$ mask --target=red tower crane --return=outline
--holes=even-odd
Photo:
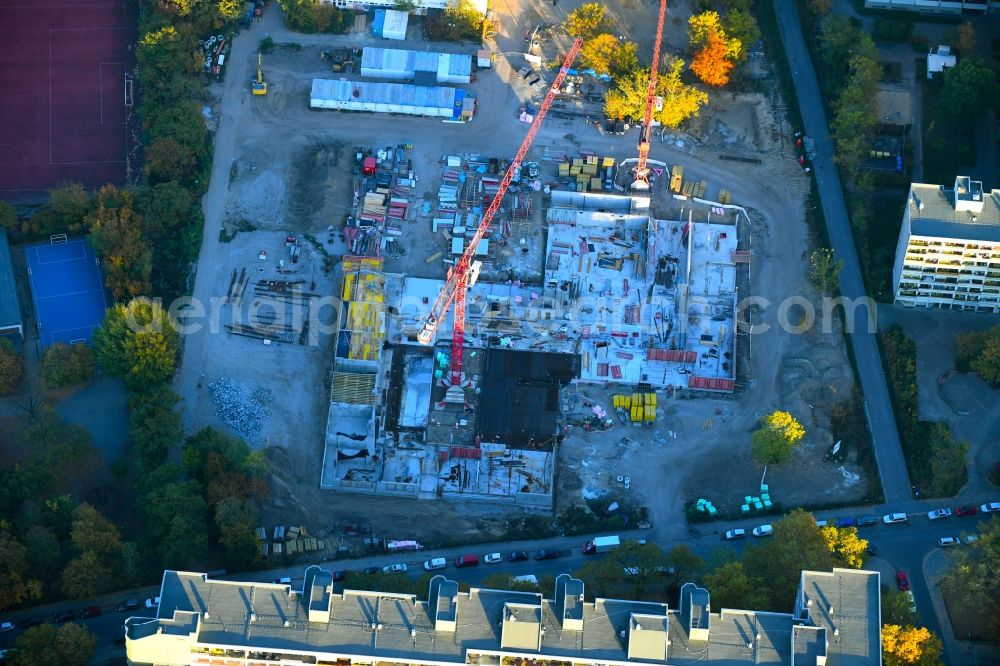
[[[652,126],[653,114],[656,102],[656,88],[663,29],[665,20],[666,0],[660,0],[659,12],[657,28],[644,113],[644,118],[638,146],[638,161],[636,167],[635,180],[632,184],[632,188],[638,190],[650,190],[648,159]]]
[[[447,280],[432,307],[418,336],[418,341],[425,346],[432,343],[438,328],[446,316],[450,306],[454,303],[452,350],[449,393],[446,397],[446,402],[464,402],[464,393],[461,388],[465,319],[465,296],[468,289],[475,281],[476,276],[472,275],[473,259],[480,243],[488,231],[494,217],[499,210],[506,192],[529,150],[544,118],[582,45],[582,40],[576,39],[573,44],[540,107],[521,145],[501,181],[497,192],[485,212],[476,232],[470,240],[464,252],[449,271]]]

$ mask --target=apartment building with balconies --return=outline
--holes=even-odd
[[[995,313],[1000,312],[1000,190],[984,192],[982,182],[958,175],[951,190],[939,185],[913,183],[906,201],[893,270],[894,302],[910,307],[943,308]]]

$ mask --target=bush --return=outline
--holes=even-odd
[[[87,382],[92,378],[95,364],[91,349],[86,344],[78,343],[69,345],[58,341],[46,350],[43,357],[43,375],[46,383],[50,388],[54,388]]]
[[[343,33],[348,31],[353,23],[353,14],[346,10],[341,10],[330,4],[322,3],[318,0],[279,0],[284,11],[287,24],[292,29],[300,32],[311,33]]]
[[[883,41],[901,43],[909,42],[913,29],[913,21],[906,19],[877,18],[874,22],[872,33],[872,37],[877,41]]]
[[[987,475],[989,482],[995,486],[1000,486],[1000,459],[992,464],[989,471]]]
[[[0,395],[6,395],[14,392],[23,374],[23,362],[20,356],[16,352],[14,347],[11,341],[5,338],[0,338]]]

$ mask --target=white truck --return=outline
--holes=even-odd
[[[592,554],[609,552],[620,546],[620,538],[615,534],[614,536],[604,536],[596,537],[584,544],[583,549],[583,554]]]

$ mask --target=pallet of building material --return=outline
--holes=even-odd
[[[602,158],[601,167],[602,169],[611,168],[615,167],[615,158],[606,156]]]
[[[429,264],[442,258],[443,254],[442,252],[437,252],[430,255],[425,259],[425,263]]]
[[[696,189],[694,196],[699,198],[703,198],[705,194],[707,187],[707,180],[701,180]]]
[[[590,178],[590,190],[593,191],[598,192],[602,190],[603,182],[602,178],[596,177]]]
[[[720,190],[719,197],[719,203],[726,204],[730,204],[732,200],[731,198],[731,194],[728,190]]]
[[[685,196],[691,196],[694,189],[695,183],[692,181],[684,181],[683,185],[681,189],[681,193]]]
[[[272,550],[274,555],[277,556],[284,554],[285,550],[283,543],[274,543]]]
[[[570,174],[570,165],[564,162],[559,164],[558,171],[558,175],[561,177],[568,177]]]
[[[684,167],[679,165],[674,165],[671,170],[670,190],[675,193],[680,193],[682,188]]]
[[[581,173],[591,176],[595,176],[598,170],[598,166],[595,164],[586,164],[581,169]]]

